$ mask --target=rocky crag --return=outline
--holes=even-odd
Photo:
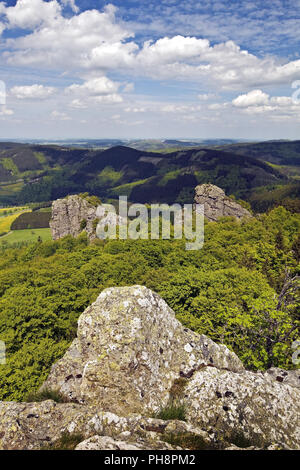
[[[197,334],[183,327],[176,319],[174,313],[158,295],[142,286],[105,289],[94,303],[79,317],[77,337],[61,360],[54,364],[42,389],[59,390],[67,403],[56,403],[50,400],[39,403],[0,402],[0,449],[39,449],[56,443],[64,433],[80,433],[82,442],[78,444],[77,449],[172,449],[187,448],[210,449],[262,448],[275,449],[300,449],[299,417],[300,413],[300,372],[275,369],[256,373],[245,370],[237,356],[223,345],[218,345],[205,336]],[[173,407],[180,406],[185,408],[186,421],[158,419],[153,415],[172,403]]]
[[[52,215],[50,221],[50,226],[52,234],[52,238],[56,240],[68,235],[75,237],[79,236],[84,230],[91,241],[97,237],[96,233],[97,225],[103,220],[107,224],[119,225],[123,223],[122,219],[113,212],[107,213],[96,196],[72,195],[63,199],[59,199],[53,202],[52,207]]]
[[[65,198],[54,201],[52,205],[52,214],[50,222],[50,226],[52,233],[52,238],[56,240],[68,235],[75,237],[79,236],[84,230],[87,234],[89,239],[92,240],[96,238],[96,228],[98,223],[105,219],[106,224],[110,224],[117,225],[125,223],[123,219],[114,213],[107,214],[95,196],[72,195]],[[197,208],[197,204],[204,204],[204,215],[210,221],[216,221],[221,217],[228,216],[232,216],[238,219],[245,217],[252,217],[249,211],[236,202],[225,195],[224,191],[220,188],[211,184],[203,184],[195,188],[194,208]]]
[[[195,196],[194,200],[196,208],[198,204],[204,205],[204,214],[206,218],[210,221],[217,221],[221,217],[232,216],[238,219],[246,217],[252,217],[251,213],[246,209],[232,199],[226,196],[224,191],[217,186],[210,184],[203,184],[195,187]]]

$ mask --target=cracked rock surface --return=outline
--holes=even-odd
[[[155,293],[143,286],[104,289],[95,302],[85,310],[79,319],[77,337],[63,357],[53,365],[49,375],[42,388],[58,390],[70,403],[56,403],[50,400],[34,403],[0,402],[0,449],[39,449],[57,442],[63,433],[80,433],[83,442],[77,444],[77,449],[170,449],[183,448],[234,449],[239,448],[300,449],[300,430],[299,426],[300,406],[299,371],[285,371],[278,369],[255,373],[245,370],[239,358],[225,346],[215,343],[204,335],[199,335],[185,328],[178,322],[172,309]],[[176,398],[175,402],[185,406],[186,422],[177,420],[162,420],[151,417],[163,407],[171,403]]]
[[[232,216],[238,219],[246,217],[252,217],[251,213],[246,209],[232,199],[226,196],[224,191],[217,186],[210,184],[203,184],[195,187],[195,196],[194,200],[197,210],[197,204],[200,204],[204,206],[204,214],[206,218],[210,221],[217,221],[221,217]]]

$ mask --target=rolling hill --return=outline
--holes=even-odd
[[[188,203],[192,201],[194,188],[197,184],[208,183],[216,184],[225,190],[227,194],[250,201],[254,194],[259,194],[263,187],[269,191],[277,190],[278,195],[285,193],[277,189],[291,183],[291,179],[282,171],[282,167],[271,163],[259,153],[264,147],[266,156],[273,143],[228,145],[223,147],[212,147],[184,148],[172,152],[158,151],[152,152],[119,145],[105,150],[101,149],[74,148],[65,146],[12,143],[1,142],[0,147],[0,204],[22,204],[33,202],[49,201],[72,193],[89,192],[98,196],[103,200],[126,194],[132,202],[172,202]],[[294,142],[274,143],[277,153],[277,163],[288,162],[298,166],[297,154],[298,144],[300,157],[300,143]],[[281,158],[277,143],[287,147]],[[236,149],[241,149],[239,154]]]

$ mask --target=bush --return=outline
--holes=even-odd
[[[178,446],[184,449],[195,450],[215,450],[220,448],[219,446],[212,444],[214,443],[209,443],[205,441],[203,437],[192,433],[187,432],[183,433],[174,434],[172,433],[164,435],[162,438],[164,441],[174,446]]]
[[[67,432],[63,432],[61,436],[58,440],[51,444],[49,444],[41,449],[42,450],[75,450],[76,446],[86,438],[81,434],[79,433],[70,433],[66,431]]]
[[[186,419],[186,409],[185,404],[174,401],[173,401],[164,407],[163,407],[157,412],[153,415],[154,418],[164,420],[178,420],[185,421]]]
[[[87,225],[87,221],[86,219],[82,219],[80,223],[80,229],[81,231],[85,229]]]
[[[40,402],[48,400],[52,400],[56,402],[57,403],[66,403],[69,401],[64,395],[63,396],[59,390],[53,390],[46,388],[46,389],[39,391],[35,391],[31,392],[25,397],[25,401],[28,402]]]

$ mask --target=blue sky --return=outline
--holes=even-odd
[[[300,0],[247,1],[241,0],[178,1],[174,0],[149,1],[121,0],[104,1],[78,0],[32,0],[0,1],[0,80],[6,87],[6,102],[0,99],[0,138],[106,138],[111,137],[134,138],[203,138],[224,137],[258,139],[299,138],[300,108],[296,93],[300,86]]]

